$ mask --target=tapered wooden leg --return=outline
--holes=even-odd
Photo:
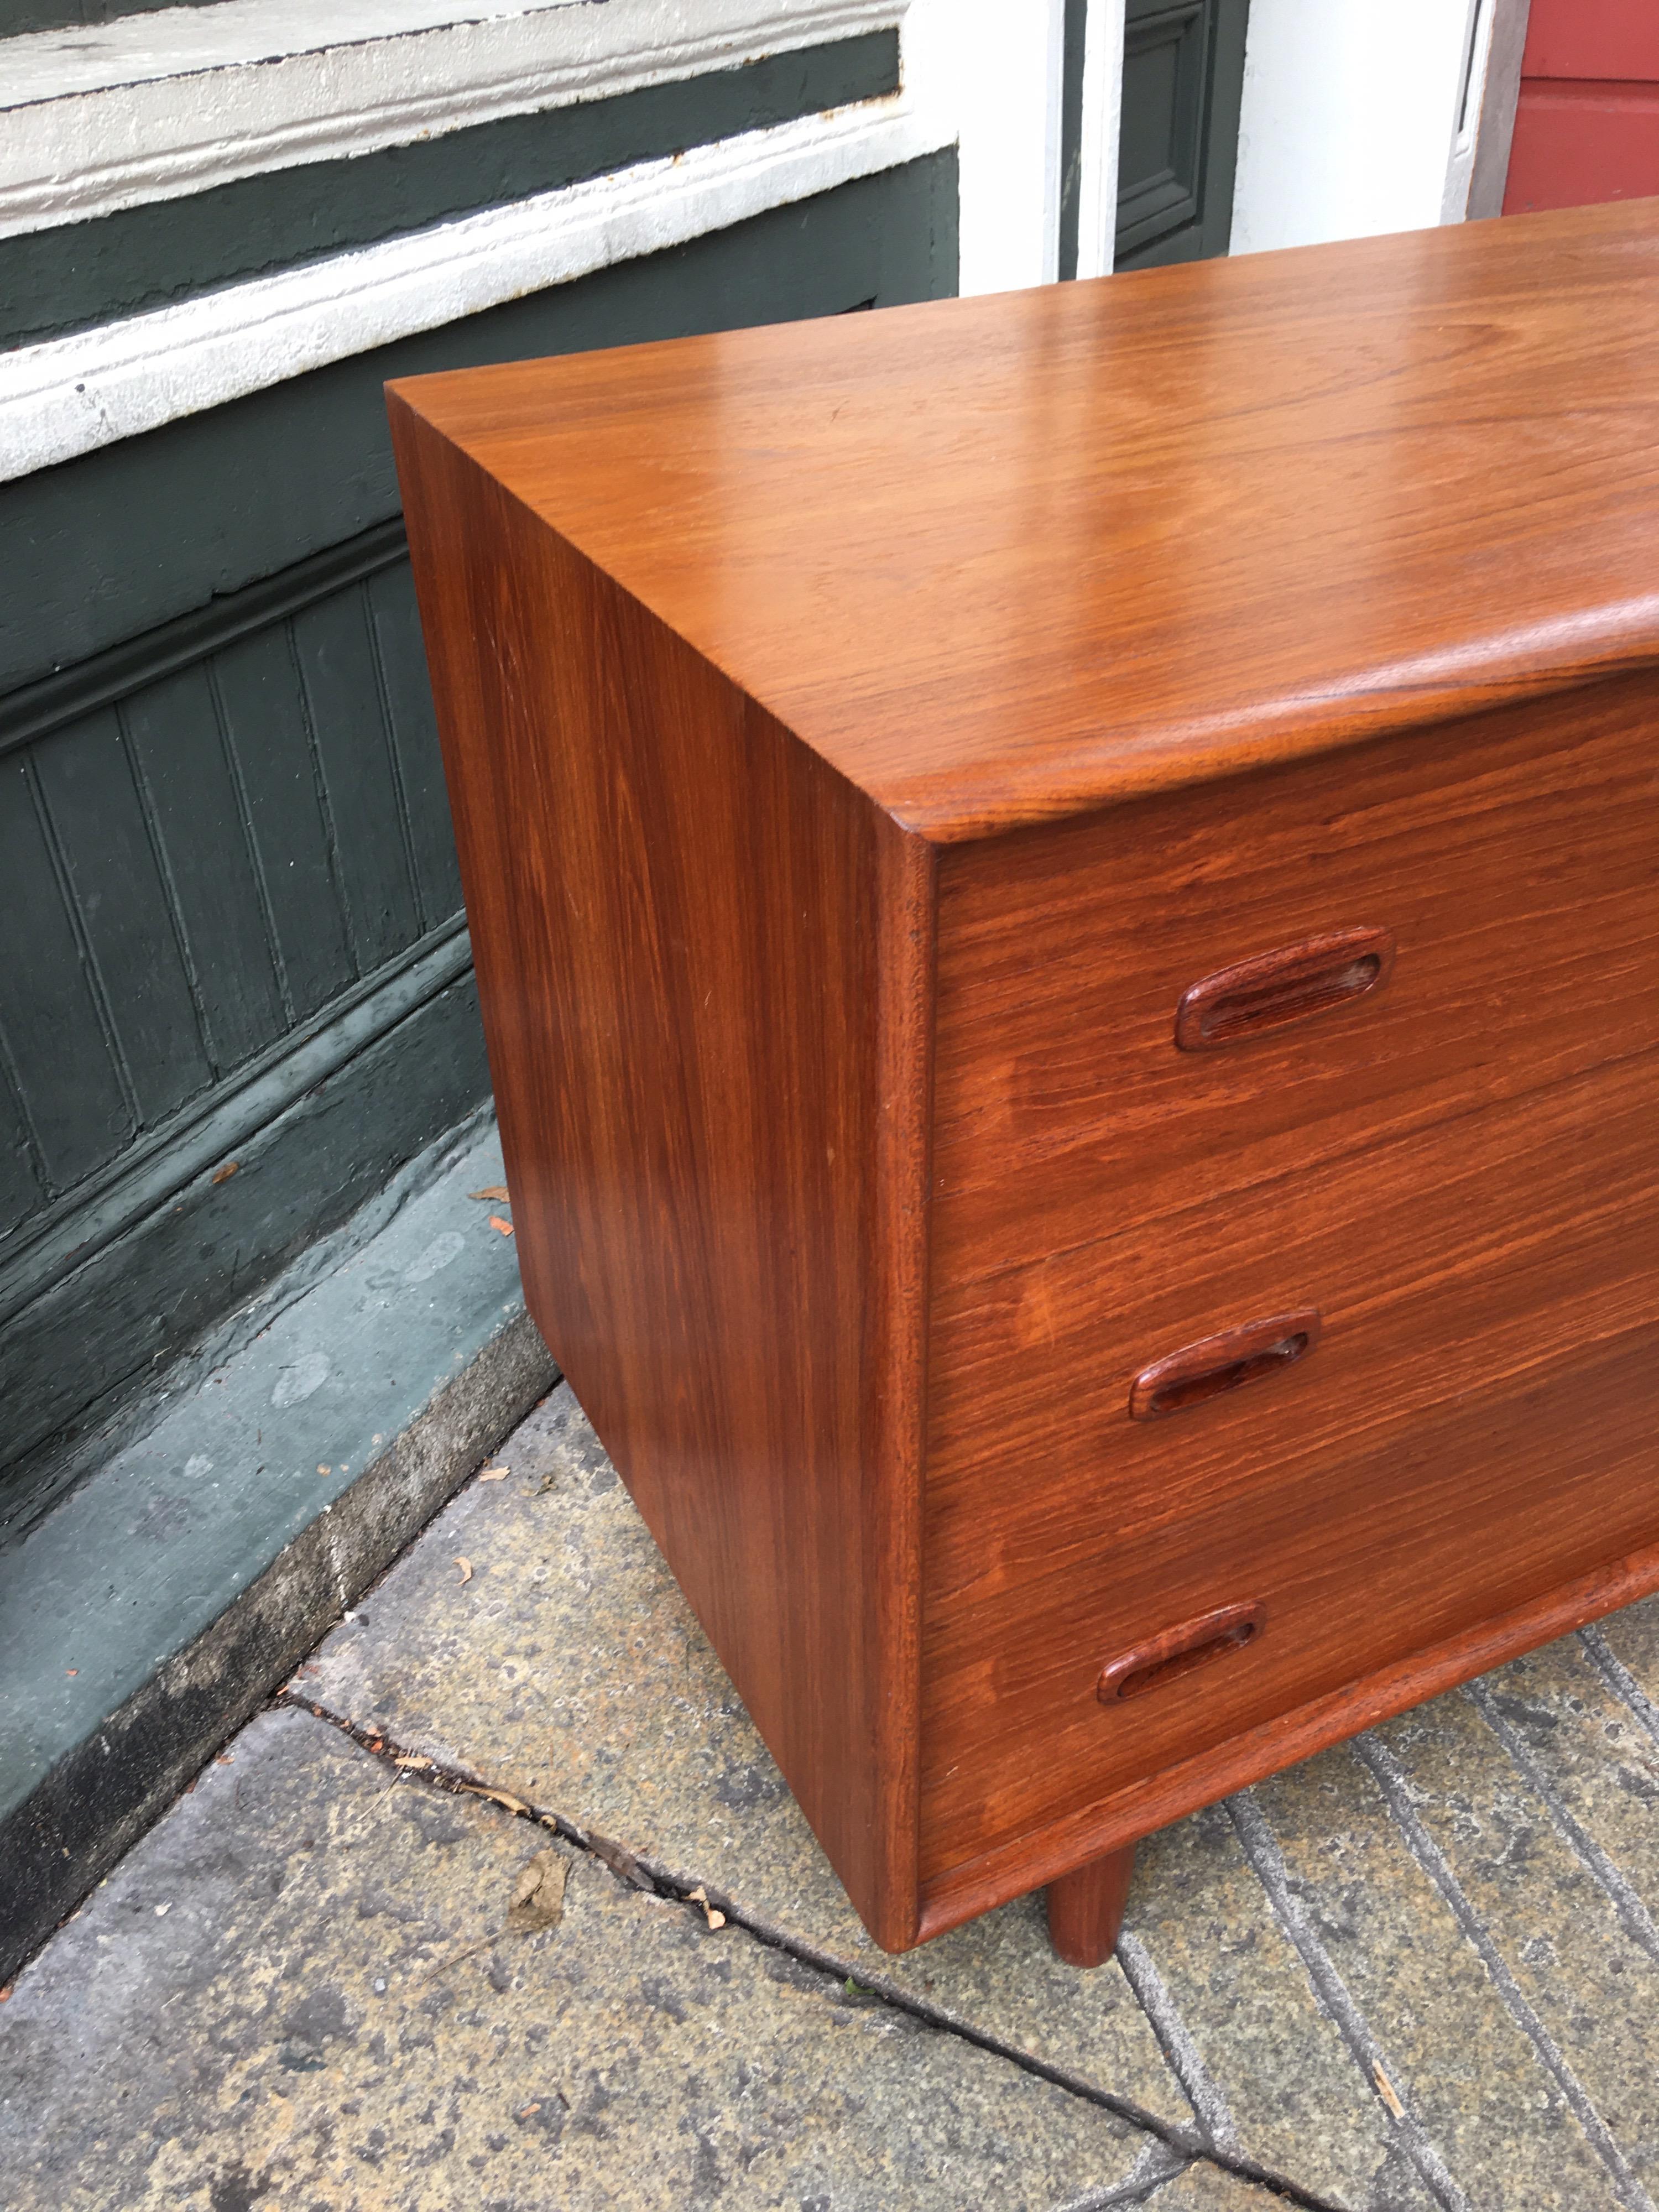
[[[1092,1862],[1048,1886],[1046,1893],[1048,1924],[1052,1947],[1060,1959],[1078,1967],[1091,1968],[1099,1966],[1112,1954],[1118,1937],[1134,1866],[1135,1846],[1131,1844]]]

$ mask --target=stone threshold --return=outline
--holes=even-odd
[[[432,1147],[322,1246],[313,1248],[172,1378],[140,1435],[129,1432],[24,1539],[0,1555],[0,1981],[29,1955],[440,1508],[558,1374],[525,1310],[502,1200],[471,1196],[504,1181],[494,1123],[474,1121]]]

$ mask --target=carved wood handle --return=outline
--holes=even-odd
[[[1097,1694],[1102,1703],[1113,1703],[1151,1690],[1244,1646],[1259,1634],[1266,1625],[1266,1610],[1261,1602],[1252,1601],[1222,1607],[1176,1626],[1119,1655],[1105,1665],[1097,1681]]]
[[[1351,1003],[1381,988],[1392,971],[1395,953],[1395,938],[1388,929],[1357,927],[1330,933],[1219,970],[1190,987],[1181,997],[1176,1012],[1175,1041],[1179,1050],[1195,1051],[1240,1042]]]
[[[1150,1364],[1135,1376],[1127,1406],[1131,1419],[1146,1419],[1166,1417],[1267,1376],[1298,1361],[1317,1344],[1322,1322],[1318,1310],[1308,1308],[1250,1322],[1195,1342]]]

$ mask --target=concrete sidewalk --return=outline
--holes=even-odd
[[[1090,1975],[1054,1961],[1032,1899],[894,1960],[868,1943],[566,1387],[558,1389],[458,1498],[20,1976],[0,2015],[0,2207],[423,2211],[705,2206],[814,2212],[1155,2204],[1161,2212],[1270,2212],[1273,2206],[1646,2212],[1659,2186],[1659,1602],[1637,1607],[1167,1832],[1145,1847],[1118,1960]]]

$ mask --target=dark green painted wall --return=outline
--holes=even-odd
[[[161,306],[235,280],[370,242],[742,132],[893,92],[900,81],[897,33],[889,31],[776,56],[750,64],[542,113],[507,118],[352,158],[279,170],[193,195],[0,241],[0,348]]]
[[[731,251],[709,240],[614,268],[352,359],[0,488],[0,536],[12,573],[0,610],[0,692],[74,662],[384,520],[399,511],[381,392],[385,380],[431,369],[641,341],[656,336],[807,316],[868,301],[888,302],[956,287],[955,157],[945,155],[769,215],[726,234]]]
[[[956,289],[956,173],[949,152],[382,349],[0,489],[0,540],[10,581],[0,647],[0,938],[27,953],[0,964],[0,1527],[26,1527],[74,1463],[75,1443],[163,1359],[237,1304],[486,1093],[447,815],[402,543],[380,387],[388,375],[933,297]]]
[[[0,36],[44,30],[73,29],[103,24],[135,14],[151,12],[156,0],[0,0]],[[169,5],[211,5],[211,0],[168,0]]]

